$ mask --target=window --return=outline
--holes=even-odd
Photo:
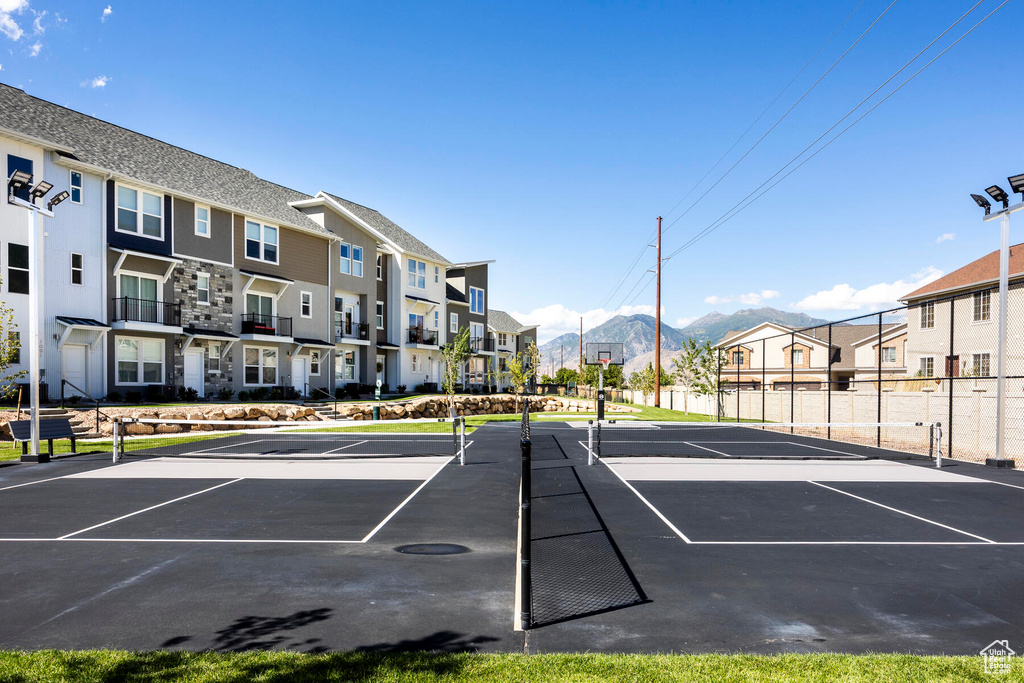
[[[376,303],[376,326],[378,330],[384,330],[384,302],[378,301]]]
[[[117,189],[117,231],[138,234],[149,238],[162,239],[162,208],[163,202],[161,196],[119,185]]]
[[[29,294],[29,261],[28,246],[9,243],[8,248],[8,275],[7,280],[9,293]]]
[[[934,328],[935,322],[935,306],[934,302],[930,302],[923,305],[920,310],[920,329],[930,329]]]
[[[246,314],[255,314],[264,318],[269,318],[273,316],[274,304],[274,297],[250,293],[246,293]]]
[[[497,334],[497,338],[498,346],[503,347],[507,347],[507,334],[502,332]]]
[[[221,347],[220,343],[209,343],[208,352],[208,371],[213,374],[220,373],[221,367]]]
[[[343,274],[351,274],[352,263],[351,262],[351,245],[343,242],[339,246],[339,254],[340,272]]]
[[[197,302],[201,305],[210,305],[210,275],[203,273],[197,273]]]
[[[210,208],[196,205],[195,210],[195,234],[204,237],[210,237]]]
[[[20,353],[21,349],[20,338],[20,332],[16,331],[10,331],[8,334],[8,343],[10,350],[10,364],[20,364]]]
[[[310,376],[320,376],[321,352],[317,350],[310,350]]]
[[[980,322],[989,321],[991,318],[991,291],[975,292],[973,298],[973,322]]]
[[[304,291],[300,293],[300,314],[302,318],[312,318],[312,293],[310,292]]]
[[[458,314],[454,312],[450,312],[450,333],[458,333]]]
[[[803,363],[804,352],[803,349],[795,349],[791,351],[791,359],[792,365],[799,365]]]
[[[120,288],[120,296],[134,299],[138,299],[148,301],[158,301],[158,283],[157,279],[148,277],[125,274],[121,274],[119,282]]]
[[[434,270],[434,283],[437,284],[439,283],[439,267],[435,265]]]
[[[471,339],[478,340],[482,339],[484,336],[484,326],[480,323],[474,323],[470,322],[470,335]]]
[[[990,357],[990,353],[979,353],[977,354],[973,354],[972,358],[973,362],[972,371],[975,376],[986,377],[991,376]]]
[[[356,277],[363,277],[363,248],[359,246],[353,246],[352,251],[352,275]]]
[[[383,279],[382,275],[383,267],[383,255],[378,254],[376,258],[376,278],[379,282]]]
[[[260,260],[272,263],[278,263],[278,228],[247,220],[246,225],[246,258],[254,260]]]
[[[475,358],[471,358],[468,365],[469,367],[469,381],[472,383],[482,383],[484,380],[484,371],[485,373],[484,359],[480,357]]]
[[[882,363],[897,363],[896,349],[895,347],[882,347]]]
[[[744,355],[743,351],[733,351],[732,354],[732,364],[735,366],[741,366],[744,361]]]
[[[118,338],[117,343],[117,384],[162,384],[164,380],[163,357],[163,340],[152,339]]]
[[[422,329],[424,323],[422,315],[414,314],[409,314],[409,327],[412,328]]]
[[[23,171],[31,175],[34,173],[33,168],[33,160],[23,158],[13,155],[8,155],[8,160],[7,179],[16,171]],[[16,191],[15,196],[26,201],[30,201],[30,188],[27,186]]]
[[[83,255],[76,253],[71,253],[71,284],[76,285],[83,285],[83,272],[84,268]]]
[[[335,333],[336,337],[341,337],[343,333],[344,319],[344,307],[343,298],[335,295],[334,300],[334,319]]]
[[[485,310],[484,295],[484,290],[480,288],[470,287],[470,312],[476,314],[484,314]]]
[[[277,349],[245,347],[244,352],[244,380],[246,385],[275,385],[277,377]]]
[[[422,371],[422,365],[421,358],[420,354],[412,354],[412,372],[418,372]]]
[[[434,315],[433,328],[436,330],[440,329],[439,328],[439,311],[435,310]]]
[[[934,377],[934,357],[923,357],[919,359],[919,374],[924,377]]]
[[[343,353],[338,353],[335,357],[335,379],[339,382],[354,381],[356,377],[355,370],[355,353],[352,351],[346,351]]]
[[[407,282],[409,287],[413,287],[421,289],[425,289],[425,280],[426,266],[425,262],[418,261],[413,259],[408,259],[408,267]]]
[[[70,202],[77,204],[82,204],[83,202],[82,196],[83,188],[83,178],[81,172],[70,170]]]
[[[346,351],[344,354],[344,379],[347,381],[355,381],[355,353],[352,351]]]

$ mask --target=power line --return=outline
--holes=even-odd
[[[878,92],[885,83],[874,91],[852,110],[774,174],[699,233],[670,254],[669,258],[683,251],[716,230],[752,204],[829,146],[883,103],[895,94],[943,55],[978,28],[1010,0],[1004,0],[999,5],[895,88],[811,154],[748,202],[748,199],[781,173],[815,144],[863,105],[865,101]],[[925,51],[958,24],[985,0],[977,3],[891,77],[885,82],[889,82],[903,71]]]

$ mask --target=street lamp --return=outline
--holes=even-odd
[[[21,170],[12,173],[8,181],[9,194],[8,203],[28,209],[29,244],[28,248],[29,266],[29,345],[30,375],[30,413],[31,455],[38,459],[42,457],[39,445],[39,412],[40,342],[39,327],[41,314],[40,307],[40,289],[39,274],[42,251],[37,222],[37,214],[53,218],[52,207],[64,199],[55,196],[46,208],[36,205],[36,200],[43,198],[54,186],[46,181],[40,181],[29,190],[30,202],[18,197],[17,192],[31,186],[33,175]]]
[[[1024,209],[1024,202],[1009,206],[1009,195],[996,184],[984,190],[993,200],[1002,204],[1003,208],[993,214],[987,200],[977,195],[971,195],[977,204],[985,210],[984,223],[999,218],[1001,229],[1000,266],[999,283],[999,301],[997,379],[996,449],[995,458],[986,458],[986,465],[1011,468],[1015,465],[1013,460],[1005,457],[1005,444],[1006,368],[1005,358],[1006,354],[1008,281],[1009,273],[1009,226],[1011,213]],[[1011,191],[1024,194],[1024,174],[1008,177]]]

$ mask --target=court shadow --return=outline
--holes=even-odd
[[[329,608],[321,608],[312,610],[300,611],[281,617],[247,616],[238,618],[230,625],[216,632],[212,645],[209,649],[218,652],[240,652],[252,650],[262,650],[283,649],[308,653],[326,652],[327,648],[321,645],[318,638],[299,640],[291,638],[289,632],[331,618],[333,610]],[[193,640],[192,636],[181,635],[169,639],[162,643],[160,647],[175,647]]]
[[[465,653],[474,653],[479,651],[479,646],[485,643],[495,642],[500,639],[489,636],[480,636],[470,637],[458,632],[443,630],[418,639],[407,639],[391,643],[386,642],[363,646],[356,648],[355,652],[396,653],[421,652]]]

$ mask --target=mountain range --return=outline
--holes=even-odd
[[[829,322],[811,317],[803,313],[788,312],[769,307],[741,310],[729,315],[712,312],[680,329],[667,325],[663,320],[661,327],[662,364],[668,371],[672,369],[672,359],[689,337],[700,343],[707,341],[718,343],[728,332],[748,329],[764,322],[772,322],[791,327],[801,328]],[[655,317],[643,314],[627,316],[619,315],[584,333],[583,342],[623,343],[626,363],[624,369],[626,376],[652,362],[654,357]],[[552,366],[556,369],[562,366],[562,357],[566,368],[578,368],[580,337],[579,333],[566,333],[540,346],[542,371],[550,373]]]

